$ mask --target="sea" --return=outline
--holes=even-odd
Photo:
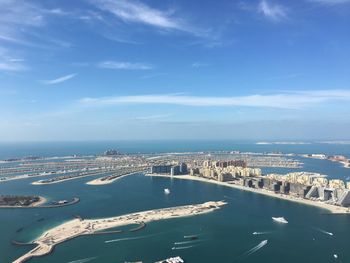
[[[350,234],[350,215],[332,215],[323,209],[282,200],[209,183],[166,178],[152,177],[138,174],[122,178],[109,185],[99,186],[85,185],[95,177],[87,177],[50,185],[30,185],[38,178],[31,178],[0,183],[0,194],[33,194],[45,196],[49,200],[71,199],[78,196],[81,201],[75,205],[58,208],[8,209],[0,209],[0,263],[11,262],[32,248],[11,245],[11,239],[26,242],[33,240],[46,230],[78,215],[84,218],[98,218],[121,215],[139,211],[220,200],[224,200],[229,203],[221,209],[207,214],[191,217],[172,219],[149,223],[142,231],[79,237],[57,246],[52,254],[43,257],[33,258],[30,262],[70,263],[99,262],[113,263],[136,262],[152,263],[172,256],[181,256],[186,263],[239,262],[282,262],[286,263],[305,262],[350,262],[349,238]],[[258,145],[253,142],[217,141],[98,141],[86,142],[0,143],[0,159],[18,158],[28,156],[40,156],[97,155],[108,149],[116,149],[125,153],[145,153],[207,151],[276,152],[289,153],[308,153],[341,154],[350,158],[350,145],[315,143],[296,145],[277,144]],[[326,174],[330,178],[337,178],[345,180],[350,177],[350,169],[346,169],[340,163],[298,157],[304,164],[302,168],[295,169],[275,168],[263,169],[264,173],[273,172],[308,171]],[[290,222],[286,224],[276,223],[270,218],[284,216]],[[164,188],[169,188],[171,192],[168,196],[164,194]],[[194,241],[185,237],[193,235],[198,236]],[[126,230],[135,226],[126,226]]]

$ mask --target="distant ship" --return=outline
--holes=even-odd
[[[272,217],[273,220],[277,222],[286,224],[289,222],[283,217]]]
[[[105,151],[104,154],[105,156],[109,156],[122,155],[122,153],[116,150],[112,149]]]
[[[166,188],[164,190],[165,195],[166,194],[170,194],[170,189]]]

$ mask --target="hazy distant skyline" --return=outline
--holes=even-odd
[[[38,1],[0,0],[0,141],[167,139],[299,140],[350,140],[350,0],[246,1],[173,0],[155,1],[116,0]]]

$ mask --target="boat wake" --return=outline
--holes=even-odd
[[[248,256],[256,252],[266,245],[268,242],[268,240],[264,240],[261,242],[256,246],[249,250],[242,255],[247,256]]]
[[[316,231],[317,229],[317,231],[331,236],[335,235],[331,232],[329,232],[319,228],[315,228]]]
[[[110,240],[105,241],[104,243],[110,243],[124,241],[132,240],[143,239],[150,237],[156,236],[160,234],[155,234],[153,235],[148,235],[136,237],[122,238]]]
[[[205,240],[192,240],[190,241],[186,241],[178,242],[174,242],[174,245],[178,245],[191,244],[201,242]]]
[[[243,254],[236,259],[239,260],[247,257],[251,255],[259,250],[265,246],[268,242],[268,240],[264,240],[262,241],[256,246],[247,251]]]
[[[175,247],[172,247],[172,250],[180,250],[187,249],[198,246],[196,245],[192,245],[190,246]]]
[[[260,232],[254,232],[251,234],[256,235],[262,235],[271,233],[271,231],[262,231]]]
[[[89,257],[91,258],[78,259],[80,260],[69,261],[68,263],[85,263],[93,260],[97,258],[98,257]]]

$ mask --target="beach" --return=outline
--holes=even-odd
[[[138,173],[140,172],[132,172],[134,173],[130,173],[118,176],[113,177],[111,176],[107,176],[95,179],[90,181],[85,184],[89,185],[104,185],[113,183],[115,181],[124,177]]]
[[[196,176],[186,175],[178,175],[174,176],[159,174],[146,174],[146,176],[162,177],[171,179],[174,178],[176,179],[191,180],[214,184],[220,185],[237,189],[256,193],[265,195],[270,197],[277,198],[306,205],[318,207],[324,209],[333,214],[350,214],[349,208],[332,205],[323,203],[319,201],[314,201],[296,197],[294,196],[282,194],[278,193],[278,194],[264,189],[260,189],[250,188],[232,183],[222,182],[214,180]]]
[[[76,237],[83,235],[96,234],[103,230],[134,224],[140,224],[160,220],[198,215],[214,211],[225,205],[226,203],[222,201],[211,201],[200,204],[181,206],[168,208],[158,209],[135,213],[114,217],[95,219],[81,219],[79,218],[68,221],[48,230],[35,240],[31,242],[37,246],[13,262],[14,263],[21,263],[29,260],[34,257],[46,255],[50,253],[56,245]]]
[[[47,200],[46,198],[42,196],[38,196],[39,198],[39,200],[38,201],[31,204],[27,206],[16,206],[4,205],[0,206],[0,208],[30,208],[39,207],[48,201]]]

